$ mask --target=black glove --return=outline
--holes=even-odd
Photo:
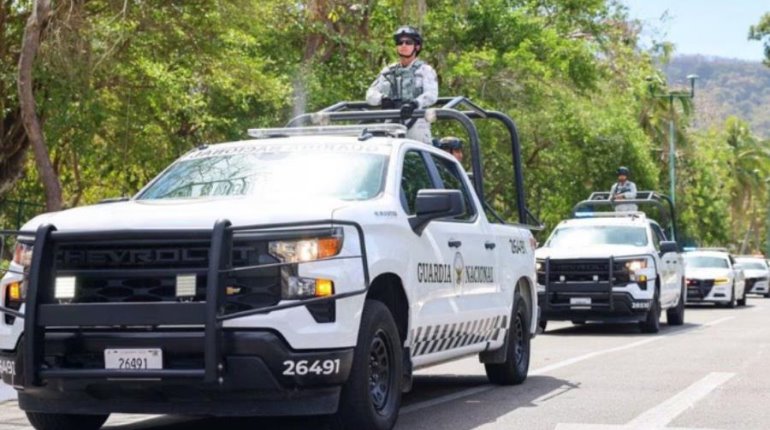
[[[381,108],[384,109],[395,109],[396,105],[395,106],[395,101],[388,97],[382,97],[381,102]]]
[[[418,105],[416,101],[409,101],[402,105],[401,109],[400,110],[400,116],[402,120],[405,120],[411,118],[414,111],[414,110],[418,108]]]

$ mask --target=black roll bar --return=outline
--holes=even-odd
[[[479,134],[473,120],[489,119],[501,122],[510,136],[512,155],[513,175],[519,223],[534,229],[540,229],[544,227],[527,208],[522,164],[521,147],[517,128],[514,121],[502,112],[485,110],[464,96],[440,97],[432,108],[414,110],[411,119],[421,119],[435,115],[435,119],[449,119],[458,121],[465,129],[468,135],[471,154],[472,179],[474,188],[480,200],[488,207],[485,198]],[[302,114],[290,120],[285,127],[300,127],[307,124],[325,124],[333,122],[356,121],[361,122],[402,121],[399,110],[392,109],[384,110],[361,101],[342,101],[316,112]],[[536,224],[529,224],[530,221]]]
[[[589,208],[597,206],[613,207],[626,204],[647,205],[653,206],[658,208],[660,213],[665,219],[661,220],[667,223],[670,236],[669,240],[676,241],[678,236],[677,223],[675,207],[669,196],[653,191],[637,191],[637,197],[633,199],[614,200],[609,192],[593,192],[587,199],[577,203],[573,208],[571,215],[572,218],[579,217],[580,209],[588,207]],[[624,215],[622,212],[617,215]]]

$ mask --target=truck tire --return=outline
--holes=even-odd
[[[545,333],[547,326],[548,321],[546,320],[541,319],[539,320],[538,321],[538,327],[540,328],[541,332],[541,333]]]
[[[332,429],[357,429],[390,430],[395,426],[401,402],[402,356],[402,345],[395,322],[388,308],[381,302],[373,300],[366,300],[350,375],[342,389],[338,411],[331,419]]]
[[[37,430],[97,430],[102,427],[109,417],[109,415],[87,415],[65,414],[52,413],[26,412],[27,417],[31,425]]]
[[[764,298],[770,298],[770,291],[768,291],[768,292],[764,294]]]
[[[684,303],[686,291],[683,284],[680,296],[677,305],[673,308],[667,310],[667,321],[668,325],[675,326],[683,325],[684,323],[685,303]]]
[[[513,385],[522,383],[527,377],[528,373],[530,357],[530,331],[529,333],[530,321],[529,312],[525,303],[521,298],[517,298],[515,312],[512,313],[511,324],[508,331],[508,347],[506,352],[507,356],[505,362],[501,363],[485,363],[485,371],[490,382],[500,385]]]
[[[640,330],[644,333],[655,333],[659,332],[660,328],[660,305],[659,294],[656,288],[656,290],[651,305],[650,309],[647,314],[645,321],[639,322],[639,326]]]

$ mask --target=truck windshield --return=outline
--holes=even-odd
[[[708,256],[685,256],[685,263],[687,267],[696,268],[729,268],[728,262],[725,258]]]
[[[188,159],[177,162],[139,196],[138,200],[209,198],[227,196],[288,197],[295,199],[299,196],[313,196],[328,197],[345,200],[364,200],[376,197],[382,190],[388,156],[370,153],[277,151],[233,154]]]
[[[572,248],[585,246],[606,245],[619,245],[646,246],[648,242],[646,229],[642,227],[614,226],[576,226],[572,227],[564,227],[556,229],[546,245],[550,248]]]

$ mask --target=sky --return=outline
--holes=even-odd
[[[643,40],[651,38],[673,42],[676,46],[676,54],[698,54],[747,60],[761,61],[763,57],[762,43],[757,41],[748,41],[747,37],[750,26],[759,22],[760,17],[765,13],[770,12],[770,0],[620,0],[629,7],[629,15],[641,21],[644,26]]]

